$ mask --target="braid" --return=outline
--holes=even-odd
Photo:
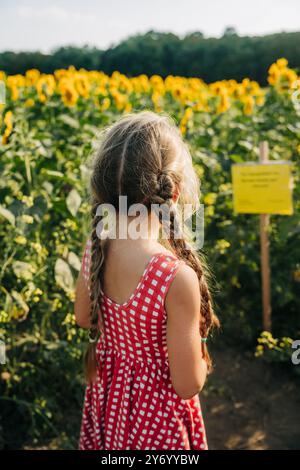
[[[209,334],[211,328],[216,326],[219,327],[219,321],[214,312],[212,303],[212,299],[208,284],[206,279],[205,266],[203,262],[193,249],[187,243],[183,238],[177,238],[173,236],[175,232],[174,227],[177,215],[176,210],[171,209],[170,214],[170,229],[171,235],[169,241],[174,250],[180,257],[184,259],[189,266],[195,271],[198,277],[201,298],[200,315],[201,313],[200,331],[201,337],[206,338]],[[212,365],[206,343],[202,343],[202,347],[204,359],[207,361],[209,372],[212,368]]]
[[[104,254],[102,246],[102,241],[98,239],[97,230],[97,226],[99,229],[99,223],[101,223],[102,215],[97,215],[97,209],[98,205],[95,201],[92,206],[92,212],[91,210],[92,220],[91,247],[90,289],[90,316],[89,345],[85,357],[85,367],[86,377],[89,382],[95,379],[97,367],[96,350],[97,338],[99,334],[102,334],[102,330],[99,329],[99,311],[100,313],[102,326],[104,324],[100,309],[101,291],[101,280],[102,268],[104,260]]]
[[[155,204],[162,204],[161,209],[158,213],[159,219],[166,234],[171,247],[178,257],[186,262],[196,273],[198,277],[201,297],[201,305],[200,309],[201,321],[199,327],[201,337],[207,337],[212,327],[219,326],[219,321],[213,310],[212,300],[207,280],[207,273],[205,268],[205,264],[198,254],[186,241],[180,228],[180,223],[178,219],[178,215],[173,203],[172,198],[175,185],[170,174],[165,172],[159,177],[164,180],[160,182],[159,187],[160,191],[151,198],[151,202]],[[208,370],[211,371],[212,367],[212,363],[207,348],[206,343],[202,343],[202,348],[203,356],[208,365]]]

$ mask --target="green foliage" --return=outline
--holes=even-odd
[[[37,101],[30,107],[25,107],[17,101],[8,101],[7,109],[13,112],[13,129],[7,144],[0,146],[0,247],[1,253],[0,286],[0,338],[6,342],[8,363],[1,367],[0,386],[0,444],[6,448],[22,447],[29,442],[55,441],[66,447],[75,447],[83,394],[83,384],[81,360],[86,338],[85,332],[76,327],[73,319],[74,284],[80,265],[83,244],[88,232],[87,161],[98,129],[116,119],[120,113],[114,103],[104,111],[92,101],[79,99],[75,107],[66,107],[57,94],[44,103]],[[269,140],[272,159],[293,161],[295,214],[289,217],[271,217],[270,236],[274,335],[300,337],[299,265],[300,245],[299,199],[300,193],[300,160],[298,150],[300,134],[299,105],[284,94],[270,88],[267,92],[265,105],[255,109],[254,115],[244,115],[241,105],[237,104],[224,113],[195,112],[186,129],[186,136],[202,186],[202,195],[205,206],[205,251],[217,281],[214,297],[223,328],[220,340],[241,346],[254,345],[261,328],[261,290],[259,258],[259,220],[257,216],[233,215],[230,165],[238,161],[258,161],[258,145],[260,140]],[[179,123],[184,110],[167,94],[165,108]],[[130,96],[134,109],[150,108],[154,106],[149,96]],[[77,417],[75,422],[66,419],[66,413]],[[66,435],[60,436],[62,428]]]
[[[300,368],[296,365],[292,363],[292,355],[294,351],[293,346],[293,340],[288,337],[283,337],[278,339],[273,337],[270,332],[262,332],[258,340],[258,344],[256,348],[255,356],[262,359],[267,362],[283,364],[290,368],[296,375],[300,374]]]
[[[300,158],[297,150],[300,135],[299,110],[284,96],[279,96],[271,91],[267,96],[267,101],[255,116],[242,117],[233,111],[216,116],[201,114],[195,118],[189,138],[196,164],[205,170],[201,179],[203,193],[216,194],[216,199],[212,212],[210,206],[206,207],[205,251],[212,266],[219,286],[216,293],[215,298],[223,326],[223,340],[231,342],[234,337],[245,343],[252,343],[261,330],[261,290],[259,228],[259,216],[233,215],[232,194],[230,175],[231,164],[237,161],[257,161],[259,157],[258,153],[259,141],[268,140],[270,147],[270,158],[274,160],[288,160],[293,162],[294,184],[294,216],[272,216],[269,235],[272,288],[273,327],[275,335],[288,335],[298,337],[300,333],[299,302],[299,280],[295,274],[299,269],[299,238],[300,234],[299,205],[299,192]],[[217,249],[219,240],[229,241],[229,246],[221,251]]]
[[[145,34],[131,37],[105,51],[87,47],[62,47],[49,54],[43,54],[39,52],[21,52],[17,53],[9,51],[0,53],[0,69],[9,74],[23,73],[30,68],[36,68],[46,73],[50,73],[59,68],[65,68],[71,65],[89,70],[101,70],[109,74],[116,70],[131,76],[142,74],[158,74],[164,77],[171,74],[185,76],[199,76],[208,82],[232,78],[240,81],[246,76],[262,84],[266,83],[266,69],[279,57],[285,56],[289,61],[292,67],[300,67],[300,33],[280,33],[258,37],[239,37],[232,28],[227,28],[222,38],[206,38],[199,32],[192,33],[180,38],[174,34],[150,31]]]

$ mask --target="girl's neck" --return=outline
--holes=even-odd
[[[155,213],[151,212],[148,216],[131,216],[120,214],[118,214],[116,224],[116,240],[131,240],[136,242],[138,241],[142,243],[144,242],[157,241],[159,237],[160,224],[158,218]]]
[[[115,237],[109,237],[109,241],[107,247],[108,251],[128,251],[132,250],[136,252],[144,251],[149,252],[158,250],[160,225],[157,217],[155,213],[143,218],[138,217],[124,216],[117,216]]]

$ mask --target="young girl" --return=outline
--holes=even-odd
[[[179,211],[183,204],[190,203],[197,207],[199,199],[199,182],[193,169],[191,157],[176,127],[167,117],[148,112],[141,112],[124,116],[107,130],[95,158],[91,179],[92,207],[92,233],[86,245],[76,291],[75,314],[78,326],[89,329],[89,346],[85,360],[88,383],[86,388],[79,446],[81,450],[99,449],[122,450],[165,450],[208,449],[198,393],[204,385],[211,363],[206,344],[209,331],[218,321],[214,314],[202,263],[184,237],[175,236]],[[116,237],[103,237],[103,213],[97,209],[102,204],[108,204],[117,212]],[[128,209],[134,204],[147,208],[143,219],[131,214],[123,214],[119,207],[120,196],[126,196]],[[169,224],[159,211],[152,210],[153,204],[163,205],[169,209]],[[131,236],[138,230],[141,236]]]

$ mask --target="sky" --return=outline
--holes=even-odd
[[[151,30],[173,32],[181,36],[194,31],[200,31],[209,37],[218,37],[222,35],[226,26],[234,26],[240,35],[259,35],[283,31],[300,31],[300,0],[124,0],[0,0],[0,50],[38,50],[48,52],[62,45],[89,45],[104,49],[129,36]]]

